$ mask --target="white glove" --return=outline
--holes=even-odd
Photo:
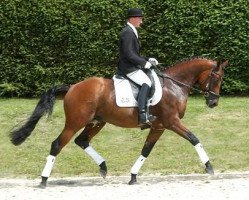
[[[147,61],[144,67],[146,69],[150,69],[152,66],[151,62],[149,62]]]
[[[149,62],[153,65],[151,66],[155,66],[159,64],[159,62],[154,58],[149,58]]]

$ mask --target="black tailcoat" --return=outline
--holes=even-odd
[[[145,66],[147,59],[144,57],[140,56],[140,43],[137,37],[130,26],[126,25],[122,30],[120,34],[119,45],[119,50],[120,56],[119,54],[118,73],[121,74],[127,74]]]

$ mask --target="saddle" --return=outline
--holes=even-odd
[[[120,75],[114,75],[113,77],[115,92],[116,100],[116,104],[120,107],[138,107],[137,98],[138,100],[138,94],[141,87],[125,77]],[[150,71],[150,77],[152,81],[152,85],[151,90],[149,97],[150,96],[147,102],[147,106],[152,106],[157,104],[160,100],[162,96],[162,89],[160,81],[157,75],[153,69],[151,70]]]

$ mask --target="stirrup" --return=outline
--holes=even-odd
[[[156,116],[154,116],[150,114],[147,115],[146,113],[147,117],[147,120],[149,120],[149,122],[152,122],[156,120]]]
[[[156,118],[156,117],[145,112],[143,113],[139,113],[139,124],[140,126],[148,124],[150,125],[152,121],[153,122]]]

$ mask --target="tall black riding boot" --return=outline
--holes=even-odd
[[[147,113],[147,108],[146,110],[148,97],[150,91],[150,87],[146,84],[144,83],[141,88],[138,97],[138,101],[139,117],[139,123],[140,125],[144,125],[150,123],[150,122],[155,120],[155,117]]]

